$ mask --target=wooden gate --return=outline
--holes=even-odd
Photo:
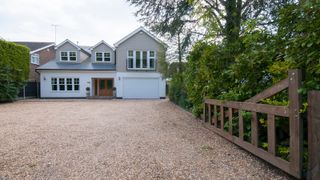
[[[213,127],[213,131],[218,134],[255,155],[261,158],[286,172],[297,178],[301,178],[302,174],[303,142],[303,124],[299,112],[301,105],[301,98],[298,91],[301,85],[301,70],[290,70],[287,78],[278,83],[255,96],[244,102],[225,101],[210,99],[205,99],[204,103],[204,121],[210,123]],[[289,119],[289,134],[290,138],[289,157],[289,162],[276,156],[276,130],[275,117],[285,117]],[[258,124],[257,113],[267,114],[267,140],[268,146],[267,151],[258,147]],[[279,92],[286,89],[288,87],[289,99],[289,106],[279,106],[263,104],[259,104],[258,102],[266,98],[270,97]],[[244,122],[242,112],[251,112],[252,116],[251,121],[251,142],[244,141]],[[239,117],[238,130],[239,137],[232,134],[234,130],[232,123],[233,117],[236,113]],[[224,130],[225,121],[228,121],[228,130]]]

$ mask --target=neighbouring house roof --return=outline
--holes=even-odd
[[[97,47],[101,44],[104,44],[113,50],[114,50],[114,48],[103,40],[97,43],[97,44],[90,48],[90,50],[91,50]]]
[[[55,43],[53,42],[35,42],[19,41],[15,41],[12,43],[14,43],[27,46],[30,50],[30,54],[33,54],[34,53],[50,47],[55,45]]]
[[[45,64],[38,67],[37,70],[80,70],[91,71],[108,70],[110,71],[115,70],[115,64],[103,63],[92,63],[89,57],[87,59],[80,63],[75,63],[61,62],[58,60],[52,60]]]
[[[167,47],[167,46],[164,42],[159,39],[154,35],[152,34],[143,27],[139,27],[139,28],[129,34],[114,44],[115,47],[118,47],[119,45],[127,40],[133,36],[141,31],[142,31],[152,38],[159,43],[162,44]]]

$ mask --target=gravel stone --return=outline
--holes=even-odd
[[[187,112],[167,100],[26,100],[0,105],[0,179],[291,179],[288,175],[261,160],[212,132],[200,121]]]

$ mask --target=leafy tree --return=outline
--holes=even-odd
[[[0,102],[7,101],[11,101],[15,99],[19,92],[23,87],[25,83],[28,78],[29,70],[29,50],[27,47],[4,41],[5,40],[0,40],[0,97]]]

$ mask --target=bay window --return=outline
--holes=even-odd
[[[149,70],[154,70],[155,68],[155,64],[156,56],[155,51],[139,51],[129,50],[127,54],[127,68],[130,69]]]

